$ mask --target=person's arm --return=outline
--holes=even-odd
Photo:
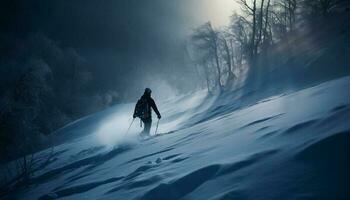
[[[161,117],[160,113],[156,105],[154,100],[152,98],[151,101],[151,106],[154,111],[157,115],[158,119],[162,118]]]
[[[136,118],[136,110],[138,102],[137,100],[137,104],[136,102],[133,115],[133,118]]]

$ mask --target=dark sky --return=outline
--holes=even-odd
[[[169,67],[178,67],[175,65],[183,65],[183,56],[185,35],[189,30],[186,24],[190,21],[183,12],[187,9],[185,1],[158,0],[66,0],[47,1],[23,0],[6,0],[1,2],[1,32],[9,32],[13,35],[21,37],[34,32],[40,32],[56,42],[62,47],[72,47],[93,66],[92,70],[97,78],[101,80],[100,85],[104,85],[108,88],[123,83],[122,79],[130,80],[130,73],[126,76],[120,76],[136,69],[140,74],[166,73]],[[139,74],[132,78],[138,79]]]
[[[212,0],[83,0],[1,0],[0,10],[1,16],[1,31],[16,37],[24,37],[29,34],[38,32],[42,33],[57,43],[63,48],[72,47],[83,57],[87,60],[93,73],[98,85],[105,89],[121,89],[126,85],[136,88],[148,83],[143,81],[159,77],[169,82],[178,79],[174,76],[188,75],[191,80],[191,70],[185,52],[185,37],[198,22],[199,10],[203,10],[199,5],[205,6],[210,9]],[[221,12],[220,8],[217,13]]]
[[[88,49],[107,49],[109,48],[117,50],[123,47],[129,48],[138,47],[149,43],[148,39],[154,39],[161,40],[173,33],[182,31],[185,20],[182,14],[181,7],[185,5],[179,1],[155,0],[126,0],[122,1],[110,0],[93,1],[89,0],[38,1],[32,0],[7,0],[2,1],[1,10],[5,23],[2,23],[4,29],[13,31],[17,33],[25,33],[33,31],[41,31],[45,33],[50,37],[61,42],[65,45],[73,46],[77,48]]]

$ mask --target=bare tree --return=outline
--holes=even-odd
[[[274,24],[275,32],[279,39],[283,39],[287,37],[289,33],[294,31],[294,29],[296,18],[296,11],[298,7],[298,1],[300,0],[278,0],[280,1],[275,1],[270,12],[273,14],[272,20]]]
[[[250,44],[249,37],[250,23],[243,17],[239,15],[235,14],[233,14],[231,18],[230,33],[232,37],[231,46],[232,49],[233,47],[233,43],[236,43],[236,47],[237,45],[239,50],[236,54],[237,58],[237,65],[241,65],[244,58],[249,56],[249,50]]]
[[[249,2],[246,0],[237,0],[237,2],[241,5],[242,9],[248,16],[252,18],[251,23],[250,43],[249,48],[249,60],[254,63],[254,62],[256,55],[257,45],[255,39],[256,41],[257,27],[257,0],[252,0]]]
[[[234,51],[232,41],[233,40],[231,34],[228,33],[228,31],[224,31],[220,38],[222,42],[222,44],[223,58],[226,63],[227,67],[227,71],[228,75],[227,80],[227,86],[232,85],[233,82],[235,78],[235,74],[233,73],[235,61],[234,60]],[[230,44],[230,46],[228,45]],[[230,43],[229,42],[230,40]]]
[[[220,41],[219,34],[216,30],[214,30],[210,22],[208,22],[196,29],[192,36],[192,40],[198,50],[203,52],[204,56],[211,59],[211,61],[215,67],[217,72],[216,81],[217,84],[220,90],[222,89],[221,76],[221,70],[219,50]]]
[[[261,0],[260,5],[260,9],[258,15],[259,20],[258,27],[259,33],[255,47],[255,51],[257,55],[258,52],[258,48],[262,40],[263,32],[263,26],[264,10],[264,4],[265,0]]]
[[[256,58],[261,49],[262,46],[267,44],[272,41],[272,36],[270,20],[270,12],[271,0],[259,0],[261,1],[254,0],[250,0],[248,3],[248,0],[238,0],[238,2],[242,7],[242,9],[247,16],[246,17],[240,16],[240,21],[237,20],[233,23],[244,22],[249,25],[248,26],[250,30],[246,30],[246,33],[249,34],[249,38],[248,59],[251,63],[253,66]],[[289,1],[295,1],[291,0]]]
[[[267,44],[269,44],[272,40],[272,32],[270,22],[270,8],[271,2],[272,1],[268,0],[267,3],[265,10],[265,18],[263,34],[264,41],[263,42],[263,49],[266,50],[267,48]]]
[[[295,19],[296,8],[297,10],[298,1],[296,0],[288,0],[288,4],[289,20],[289,25],[290,31],[293,31],[295,23],[296,17]]]
[[[199,44],[198,43],[194,44],[193,43],[189,43],[187,50],[189,56],[192,61],[196,71],[199,78],[200,79],[204,77],[205,86],[209,94],[211,91],[210,76],[208,62],[208,58],[206,49]]]

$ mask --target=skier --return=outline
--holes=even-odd
[[[146,88],[144,92],[144,93],[135,106],[133,117],[134,118],[139,117],[142,121],[144,124],[144,129],[142,133],[140,133],[144,136],[149,136],[152,123],[151,107],[157,115],[158,119],[161,119],[161,116],[155,103],[155,102],[151,96],[151,92],[152,92],[150,88]]]

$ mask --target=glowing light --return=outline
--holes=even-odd
[[[196,1],[197,7],[193,8],[197,11],[195,11],[199,16],[202,23],[206,21],[210,21],[214,27],[218,28],[219,27],[228,25],[230,21],[230,17],[233,13],[235,11],[239,10],[239,7],[235,0],[199,0],[201,1]]]

